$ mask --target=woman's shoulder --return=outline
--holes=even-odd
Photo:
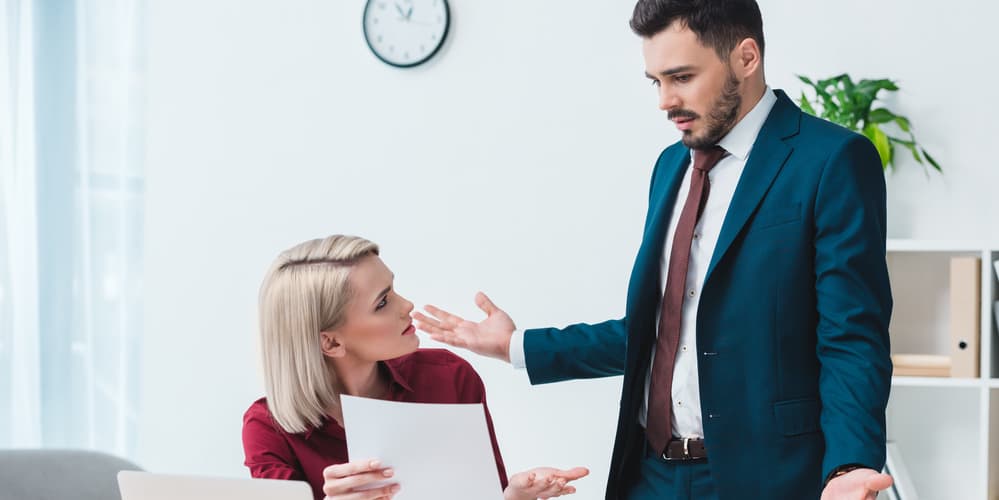
[[[265,397],[262,397],[251,404],[244,414],[244,425],[251,421],[261,421],[273,424],[273,420]]]

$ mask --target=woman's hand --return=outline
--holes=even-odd
[[[390,500],[401,488],[395,483],[385,485],[369,490],[371,484],[393,477],[394,471],[389,468],[382,468],[379,460],[364,460],[329,466],[324,469],[324,483],[323,490],[327,500]]]
[[[508,486],[504,492],[504,500],[534,500],[538,498],[545,499],[575,493],[575,487],[567,484],[572,481],[584,477],[589,474],[589,469],[578,467],[568,470],[561,470],[549,467],[540,467],[517,473],[510,477]]]

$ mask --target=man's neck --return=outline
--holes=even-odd
[[[746,91],[743,95],[742,102],[740,107],[738,116],[735,122],[737,124],[743,120],[749,112],[753,110],[762,98],[767,88],[766,83],[762,82],[757,83],[755,82],[751,83],[747,80],[746,85]]]

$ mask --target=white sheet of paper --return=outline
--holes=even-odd
[[[434,500],[502,499],[502,492],[482,404],[439,404],[394,402],[341,395],[341,399],[349,460],[380,459],[383,465],[394,469],[395,474],[391,482],[397,482],[401,488],[395,500]]]

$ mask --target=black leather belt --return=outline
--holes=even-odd
[[[665,450],[661,453],[655,452],[650,444],[646,443],[647,456],[654,456],[662,460],[670,462],[678,461],[707,460],[707,454],[703,439],[697,438],[674,438],[668,444]]]

